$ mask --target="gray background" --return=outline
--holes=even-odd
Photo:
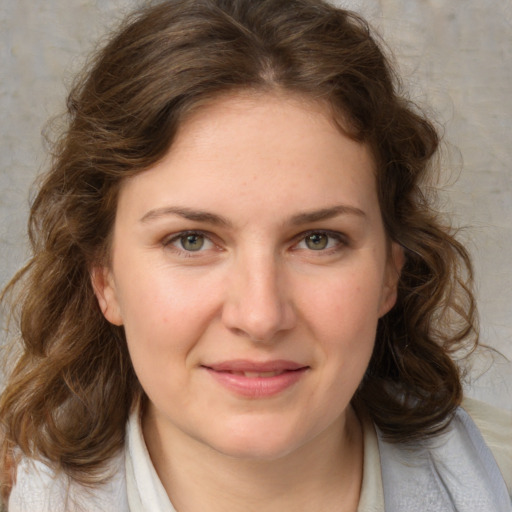
[[[455,224],[465,228],[460,237],[468,244],[474,259],[481,316],[482,340],[512,359],[512,180],[512,0],[339,0],[338,4],[354,9],[365,15],[380,32],[394,53],[401,72],[414,100],[427,107],[445,131],[442,208],[450,213]],[[65,93],[74,73],[79,70],[87,54],[109,27],[116,23],[136,0],[0,0],[0,285],[4,284],[26,258],[24,235],[31,182],[47,161],[41,131],[50,117],[63,111]],[[474,360],[472,394],[512,409],[512,370],[509,363],[482,353]],[[492,363],[492,370],[480,376]]]

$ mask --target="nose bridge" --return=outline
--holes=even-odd
[[[271,341],[275,334],[280,331],[289,329],[293,326],[294,320],[293,310],[280,259],[271,250],[260,249],[256,250],[238,253],[228,278],[228,289],[223,314],[225,323],[229,328],[245,335],[254,341]]]

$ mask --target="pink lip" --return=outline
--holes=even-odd
[[[279,394],[299,381],[310,367],[292,361],[278,360],[263,362],[259,362],[243,360],[233,360],[201,366],[218,382],[218,383],[237,395],[249,398],[261,398],[270,397]],[[243,374],[245,372],[261,373],[272,372],[281,372],[277,375],[271,376],[253,376],[249,377]]]
[[[276,360],[261,362],[246,360],[231,360],[212,364],[202,365],[215,371],[222,372],[260,372],[283,371],[289,370],[290,371],[297,370],[306,366],[293,361],[283,360]]]

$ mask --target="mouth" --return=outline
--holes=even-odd
[[[298,371],[296,370],[283,370],[279,371],[270,371],[264,372],[246,371],[244,372],[240,371],[224,372],[229,373],[233,375],[239,375],[243,376],[247,378],[265,378],[274,377],[282,374],[287,371]]]
[[[217,372],[248,373],[269,374],[302,369],[307,367],[307,366],[291,360],[274,360],[262,362],[247,360],[238,359],[226,361],[218,362],[202,366]]]
[[[236,395],[247,398],[264,398],[278,395],[298,383],[305,375],[310,367],[296,362],[282,360],[266,362],[259,362],[240,360],[234,360],[202,366],[219,385]]]

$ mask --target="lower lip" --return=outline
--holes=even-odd
[[[275,396],[289,388],[298,382],[305,374],[307,367],[296,370],[286,371],[279,375],[268,377],[246,377],[242,375],[219,371],[214,370],[209,368],[205,368],[214,379],[224,387],[237,395],[249,398],[265,398]]]

